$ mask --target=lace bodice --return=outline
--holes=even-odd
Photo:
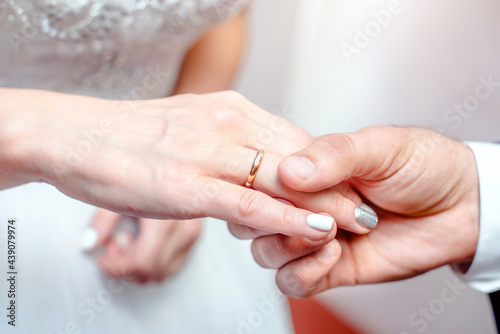
[[[6,87],[35,88],[110,98],[151,98],[167,95],[175,82],[180,62],[190,45],[210,27],[222,22],[243,9],[251,0],[20,0],[0,0],[0,85]],[[158,85],[145,87],[144,78],[147,74],[152,75]]]

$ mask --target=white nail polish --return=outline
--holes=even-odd
[[[317,214],[311,214],[307,216],[307,224],[312,228],[322,231],[330,231],[332,228],[334,220],[333,218],[328,216]]]
[[[85,252],[89,252],[92,251],[96,244],[98,240],[98,234],[96,230],[92,228],[88,228],[86,229],[85,229],[80,239],[80,246],[81,250]]]

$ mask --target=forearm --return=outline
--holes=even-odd
[[[80,110],[87,110],[84,114],[88,115],[96,110],[98,105],[104,103],[104,100],[62,94],[45,91],[0,88],[0,189],[4,189],[35,181],[40,181],[52,183],[64,165],[64,155],[66,151],[62,139],[76,138],[79,134],[73,133],[68,137],[68,124],[84,124],[92,121],[91,117],[82,117]]]
[[[174,94],[193,93],[206,93],[218,91],[227,90],[231,85],[238,68],[244,49],[246,29],[246,19],[244,14],[241,14],[225,24],[214,28],[207,33],[190,49],[185,58],[182,66]]]

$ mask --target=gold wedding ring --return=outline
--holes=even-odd
[[[264,151],[263,149],[259,149],[254,160],[252,167],[246,181],[245,186],[249,188],[251,188],[255,179],[257,173],[262,162],[262,160],[264,156]]]

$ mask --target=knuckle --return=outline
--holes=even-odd
[[[244,192],[241,196],[237,207],[237,211],[240,217],[244,219],[249,218],[256,214],[262,206],[262,202],[257,192],[249,190]]]
[[[269,258],[273,257],[273,255],[266,251],[266,241],[263,240],[265,239],[256,239],[252,242],[251,247],[251,251],[254,259],[257,264],[262,267],[268,269],[274,269],[274,266],[272,264],[273,261]]]
[[[285,206],[282,210],[283,210],[281,217],[281,221],[277,222],[276,223],[276,224],[281,232],[285,233],[285,232],[290,230],[291,226],[293,226],[295,221],[297,220],[296,217],[296,209],[293,207],[289,206]]]
[[[344,156],[345,155],[350,155],[354,150],[355,144],[353,140],[349,135],[341,134],[335,134],[333,135],[325,135],[320,138],[321,141],[324,145],[325,153],[328,154]]]
[[[221,94],[226,98],[226,99],[234,101],[247,101],[247,99],[240,93],[236,91],[232,90],[227,90],[220,93]]]
[[[282,280],[283,284],[283,288],[287,291],[286,294],[292,296],[296,298],[304,298],[308,297],[312,295],[314,290],[315,284],[311,278],[311,276],[305,268],[300,263],[292,263],[289,268],[285,271]]]
[[[200,95],[193,93],[185,93],[181,95],[187,102],[189,104],[193,103],[200,98]]]
[[[276,236],[272,236],[271,242],[269,243],[269,247],[268,252],[271,254],[275,254],[276,258],[279,259],[286,257],[287,257],[291,254],[291,250],[288,246],[289,244],[287,241],[289,237],[282,235],[274,235]]]
[[[259,265],[265,268],[276,269],[280,268],[293,254],[293,252],[288,246],[289,242],[288,241],[289,237],[280,234],[256,239],[252,244],[252,252],[254,253],[254,257],[256,261]],[[255,258],[256,254],[257,258]]]
[[[345,206],[344,199],[338,193],[334,192],[331,196],[330,198],[329,205],[329,211],[334,214],[344,212]]]
[[[219,125],[229,123],[232,118],[234,117],[235,113],[235,111],[234,111],[223,104],[218,104],[213,107],[211,117],[212,120],[215,125]]]
[[[294,137],[298,146],[301,148],[308,146],[313,142],[313,139],[309,132],[301,128],[298,128],[297,131],[296,135]]]

